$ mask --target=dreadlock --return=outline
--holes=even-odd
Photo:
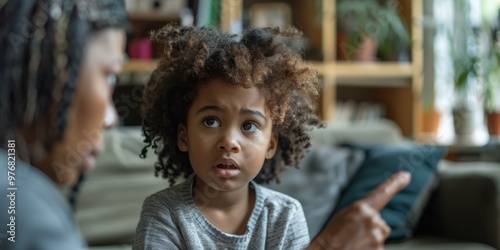
[[[41,148],[46,151],[50,150],[54,143],[62,139],[67,123],[67,111],[72,100],[77,82],[78,72],[82,58],[88,34],[109,27],[128,28],[127,16],[122,0],[92,0],[88,1],[66,0],[12,0],[0,2],[0,55],[0,111],[0,147],[5,148],[7,139],[12,139],[20,137],[15,130],[21,128],[39,132]]]
[[[279,136],[278,149],[273,159],[265,161],[263,168],[255,180],[261,183],[267,183],[273,180],[279,182],[279,174],[288,166],[297,166],[309,145],[310,138],[306,131],[310,128],[323,126],[314,113],[318,95],[319,81],[316,71],[310,66],[306,65],[300,57],[281,42],[280,38],[302,36],[296,29],[266,28],[253,29],[245,31],[240,40],[211,28],[177,27],[167,26],[151,34],[152,39],[165,44],[165,49],[157,67],[143,93],[144,102],[142,108],[144,141],[147,145],[142,150],[141,157],[145,157],[150,146],[158,156],[158,161],[155,165],[155,175],[168,179],[171,185],[175,184],[175,179],[181,175],[186,177],[193,173],[187,153],[180,151],[177,147],[177,129],[179,124],[186,124],[188,110],[196,97],[198,84],[218,78],[245,88],[258,87],[266,98],[266,105],[270,109],[273,122],[273,129]]]

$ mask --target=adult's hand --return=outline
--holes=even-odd
[[[392,198],[397,193],[409,184],[411,180],[411,176],[408,172],[402,171],[395,174],[387,181],[379,186],[364,198],[356,202],[342,210],[333,218],[328,223],[316,238],[311,243],[307,249],[322,250],[342,250],[347,249],[352,250],[379,249],[383,249],[384,243],[390,232],[390,228],[380,216],[380,212]]]

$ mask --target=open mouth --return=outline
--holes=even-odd
[[[218,168],[225,169],[238,169],[240,168],[232,164],[219,164],[215,166]]]
[[[219,159],[214,165],[215,174],[219,177],[226,179],[232,178],[235,177],[240,174],[241,170],[240,171],[240,167],[237,162],[231,159],[223,158],[224,159]]]

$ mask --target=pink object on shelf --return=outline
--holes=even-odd
[[[129,43],[129,57],[135,59],[151,59],[152,57],[152,44],[150,40],[146,38],[141,38],[143,39],[135,39]]]

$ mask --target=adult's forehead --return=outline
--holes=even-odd
[[[121,57],[118,59],[122,60],[126,37],[123,29],[113,28],[107,28],[96,32],[94,32],[88,37],[86,45],[86,54],[92,54],[92,58],[98,59],[102,59],[106,58],[112,60],[116,60],[112,57]]]

